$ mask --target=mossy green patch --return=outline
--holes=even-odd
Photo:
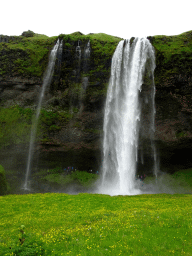
[[[12,40],[10,39],[8,43],[0,43],[0,52],[2,56],[7,58],[1,58],[0,67],[4,75],[9,75],[10,70],[14,74],[18,76],[19,75],[26,77],[32,76],[35,77],[41,77],[43,74],[45,69],[48,62],[48,54],[52,48],[57,38],[58,37],[53,37],[49,38],[45,36],[41,35],[36,35],[33,37],[26,37],[28,38],[22,36],[16,37]]]
[[[31,126],[31,120],[33,111],[31,109],[27,109],[21,108],[17,106],[12,106],[14,107],[6,108],[0,108],[0,147],[7,146],[13,144],[17,144],[24,143],[29,141],[29,137]]]
[[[68,39],[69,42],[70,40],[70,39],[74,41],[75,40],[80,40],[84,39],[89,40],[96,40],[104,42],[104,41],[111,42],[118,42],[123,39],[115,36],[114,36],[103,33],[92,33],[85,35],[79,32],[73,32],[75,33],[67,34],[61,34],[60,33],[59,38]]]
[[[41,112],[40,119],[41,123],[46,125],[48,126],[55,125],[57,121],[58,122],[64,123],[69,122],[69,121],[72,117],[73,115],[69,113],[69,111],[62,110],[58,111],[54,111],[46,109],[42,109]]]
[[[103,131],[102,130],[90,128],[91,129],[84,129],[84,132],[88,132],[96,134],[101,134]]]
[[[0,108],[0,147],[3,147],[14,144],[29,143],[32,123],[35,112],[29,108],[24,108],[17,106],[13,106],[9,108]],[[67,111],[51,111],[43,109],[41,111],[40,118],[37,131],[36,141],[40,141],[44,140],[44,143],[48,138],[49,132],[57,131],[61,130],[61,126],[66,125],[73,116]]]
[[[185,186],[190,187],[192,188],[192,168],[189,169],[181,170],[174,173],[172,176],[176,181],[180,183],[180,185],[181,185]]]
[[[176,133],[176,137],[178,138],[182,138],[187,136],[187,133],[183,131],[180,131]]]
[[[165,57],[165,63],[169,61],[174,54],[183,54],[184,52],[187,53],[187,52],[191,53],[192,49],[192,31],[188,31],[179,35],[171,36],[166,36],[162,35],[158,36],[154,36],[152,42],[153,46],[158,50],[163,52]]]
[[[74,171],[69,173],[68,171],[61,168],[54,168],[56,169],[47,170],[44,172],[40,172],[34,175],[34,176],[38,176],[41,180],[45,180],[52,183],[57,183],[58,185],[62,185],[64,186],[69,185],[73,186],[73,184],[80,185],[85,188],[85,187],[89,187],[93,186],[93,183],[98,179],[98,175],[96,174],[94,174],[83,171],[74,170]]]
[[[3,195],[5,195],[6,194],[8,190],[8,186],[6,181],[5,172],[3,166],[0,165],[0,196]]]
[[[71,174],[72,175],[72,179],[75,181],[76,181],[80,183],[80,185],[88,187],[91,187],[93,185],[93,181],[94,182],[98,179],[98,175],[96,174],[89,173],[85,171],[76,171]]]
[[[170,193],[192,193],[192,169],[188,169],[184,170],[180,170],[171,175],[167,173],[163,173],[157,174],[157,178],[155,177],[146,177],[143,183],[150,184],[156,183],[162,190],[163,191],[170,191]]]
[[[154,36],[152,40],[152,45],[154,46],[156,53],[156,60],[155,81],[157,86],[167,81],[172,77],[179,74],[190,76],[192,71],[192,67],[191,63],[192,57],[191,53],[192,51],[192,31],[188,31],[179,35],[171,36],[163,36],[165,35],[158,36]]]

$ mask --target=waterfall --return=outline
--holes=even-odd
[[[74,71],[75,76],[75,80],[74,82],[79,85],[80,85],[80,79],[81,63],[81,53],[80,40],[78,40],[78,45],[76,47],[75,64],[76,67]],[[69,110],[70,114],[73,114],[73,110],[75,103],[76,99],[75,98],[76,96],[74,92],[74,85],[71,85],[69,88],[70,95]]]
[[[81,58],[81,48],[79,44],[80,44],[80,40],[78,40],[78,44],[76,48],[76,52],[79,59]]]
[[[30,141],[28,157],[27,164],[25,179],[25,183],[24,184],[23,189],[28,190],[29,190],[28,181],[31,169],[31,162],[33,154],[35,138],[36,136],[38,121],[40,113],[42,102],[43,100],[46,87],[51,83],[52,76],[54,71],[54,67],[57,53],[61,46],[58,39],[57,43],[56,43],[51,52],[49,57],[49,61],[48,66],[45,72],[44,76],[43,83],[39,97],[38,106],[37,104],[36,114],[32,122],[32,125],[30,137]]]
[[[83,102],[85,98],[87,86],[88,86],[89,76],[88,78],[87,74],[89,70],[90,52],[90,42],[89,40],[84,49],[83,64],[83,72],[84,74],[82,78],[82,84],[80,89],[79,98],[79,117],[82,113],[84,108],[84,104]],[[86,77],[85,75],[86,73]]]
[[[151,143],[151,152],[154,163],[153,168],[156,173],[156,153],[154,141],[154,135],[155,127],[154,123],[155,111],[155,104],[154,100],[155,92],[154,76],[155,62],[155,57],[153,48],[148,39],[144,38],[135,38],[131,45],[130,40],[120,41],[116,49],[112,59],[111,72],[107,95],[104,118],[104,124],[103,159],[101,189],[104,193],[115,194],[137,194],[141,193],[140,189],[136,180],[137,164],[139,160],[138,153],[138,148],[141,143],[140,138],[145,138],[148,136]],[[147,108],[147,121],[143,128],[142,120],[145,118],[140,115],[146,110]],[[145,96],[142,95],[143,91],[147,91],[148,100],[145,102],[141,99]],[[145,74],[147,73],[150,82],[143,84]],[[141,160],[143,163],[143,153],[141,150]],[[146,86],[148,90],[144,90]]]
[[[77,72],[79,75],[80,69],[81,55],[81,48],[79,44],[79,39],[78,42],[78,46],[76,48],[76,55],[78,62],[78,68],[77,66],[78,72]]]
[[[89,58],[90,56],[90,40],[89,40],[86,46],[84,56],[85,58]]]
[[[57,53],[58,57],[58,62],[59,72],[61,69],[62,58],[63,48],[63,40],[61,40],[61,44],[60,42],[58,49],[58,55]]]
[[[89,67],[90,53],[91,51],[90,46],[90,42],[89,40],[85,48],[84,53],[84,61],[83,72],[86,73],[89,71]],[[86,89],[88,85],[88,77],[86,76],[87,77],[83,77],[83,88],[86,92]]]

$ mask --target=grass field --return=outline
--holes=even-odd
[[[192,255],[192,195],[182,195],[153,194],[134,196],[119,196],[111,197],[107,195],[93,194],[84,194],[72,195],[56,193],[50,193],[47,194],[9,195],[0,197],[0,255],[16,255],[20,256],[27,255],[95,255],[184,255]]]

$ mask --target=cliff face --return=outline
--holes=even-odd
[[[85,36],[78,32],[71,35],[60,35],[58,39],[63,40],[63,49],[62,54],[58,55],[55,66],[54,74],[51,85],[46,92],[39,124],[34,159],[34,163],[33,167],[45,167],[49,168],[62,165],[63,167],[70,166],[74,166],[82,170],[99,169],[101,162],[101,146],[103,118],[103,113],[108,81],[110,75],[111,57],[118,43],[121,39],[103,34],[89,35]],[[0,65],[1,79],[0,77],[1,99],[1,142],[1,161],[5,168],[13,168],[25,170],[32,116],[36,107],[43,79],[43,74],[48,63],[48,55],[58,38],[57,37],[49,38],[42,36],[28,38],[22,37],[10,38],[6,37],[6,42],[0,43],[0,54],[5,58],[1,58]],[[86,47],[90,40],[90,58],[85,55]],[[76,50],[79,45],[81,52]]]
[[[161,166],[166,167],[171,172],[178,168],[187,168],[191,166],[192,162],[190,157],[192,152],[191,142],[192,134],[192,117],[191,113],[192,109],[192,101],[191,97],[192,81],[191,73],[192,69],[192,32],[190,31],[177,36],[157,36],[152,38],[152,43],[156,51],[156,67],[155,72],[156,94],[156,138],[159,149]]]
[[[33,168],[51,168],[57,166],[73,166],[82,170],[98,170],[102,164],[102,145],[104,108],[108,83],[110,75],[111,59],[117,45],[121,39],[103,34],[91,34],[85,36],[78,32],[70,35],[60,35],[59,39],[63,41],[63,53],[57,56],[52,84],[47,89],[44,100],[38,130],[33,164]],[[30,38],[20,37],[9,37],[1,36],[0,41],[0,143],[1,150],[0,161],[4,168],[24,171],[26,166],[32,117],[36,107],[43,79],[43,74],[47,66],[49,53],[56,42],[58,37],[49,38],[45,36],[36,35]],[[176,36],[159,36],[148,37],[155,49],[156,57],[155,82],[156,86],[156,132],[155,137],[160,163],[160,168],[172,172],[178,168],[187,168],[192,166],[191,153],[192,123],[191,90],[192,82],[191,73],[192,65],[191,61],[192,55],[192,31]],[[90,57],[86,57],[85,50],[90,40]],[[76,49],[80,45],[81,52]],[[147,86],[144,81],[143,89]],[[146,151],[146,159],[149,157]]]

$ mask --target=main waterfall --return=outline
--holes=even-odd
[[[150,145],[150,153],[153,160],[153,171],[155,175],[157,171],[156,154],[154,143],[154,128],[155,106],[154,102],[155,90],[154,79],[155,57],[153,48],[148,39],[144,38],[135,38],[133,42],[129,40],[120,41],[112,58],[111,73],[108,89],[105,109],[104,122],[103,161],[102,171],[101,192],[109,194],[125,194],[129,195],[143,193],[140,189],[140,182],[136,178],[138,159],[142,157],[143,151],[139,153],[140,137],[149,137]],[[140,121],[145,119],[141,115],[147,108],[147,118],[148,122]],[[148,81],[147,85],[143,84],[144,77],[147,71]],[[145,103],[140,99],[145,98]],[[146,85],[147,89],[144,88]]]

